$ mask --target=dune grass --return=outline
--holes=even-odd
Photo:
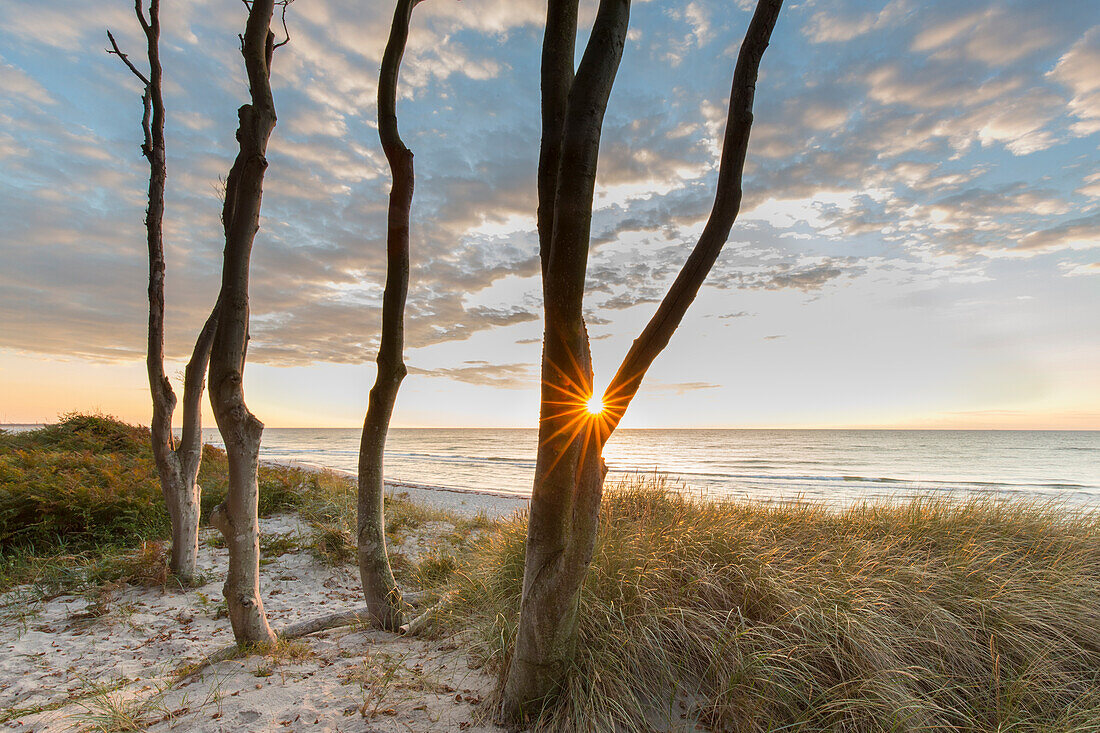
[[[871,504],[836,510],[805,504],[777,505],[694,501],[646,479],[611,487],[604,500],[598,543],[581,599],[579,644],[565,687],[535,715],[535,728],[560,731],[665,730],[693,725],[720,731],[1100,731],[1100,519],[1052,505],[974,501],[958,503],[924,500],[892,505]],[[436,632],[466,632],[477,660],[499,675],[505,667],[515,635],[522,576],[526,518],[520,515],[487,536],[452,581],[453,603],[440,619]]]
[[[571,731],[701,729],[728,731],[1100,731],[1100,519],[1059,506],[1016,502],[922,500],[891,505],[869,504],[838,510],[813,505],[704,502],[670,492],[658,480],[641,479],[608,488],[593,564],[582,595],[580,636],[575,661],[564,688],[535,715],[536,729]],[[102,417],[69,415],[58,425],[19,434],[0,433],[0,591],[31,581],[36,589],[72,590],[122,578],[163,583],[163,544],[169,528],[144,430]],[[476,661],[499,675],[504,669],[514,640],[522,578],[526,517],[502,521],[459,519],[395,496],[387,500],[388,528],[398,534],[441,519],[454,528],[434,549],[402,572],[404,578],[450,599],[436,621],[436,633],[462,633]],[[265,465],[260,477],[262,513],[296,510],[316,529],[310,548],[331,563],[353,559],[354,486],[344,477]],[[225,496],[225,454],[207,446],[202,475],[205,512]]]
[[[164,550],[171,530],[151,452],[148,428],[126,424],[108,416],[69,414],[55,424],[19,433],[0,431],[0,593],[22,584],[33,584],[40,596],[87,588],[127,577],[139,582],[163,575]],[[336,564],[354,559],[355,484],[339,474],[262,464],[259,476],[259,511],[261,516],[295,510],[316,530],[312,545],[317,554]],[[199,478],[203,523],[228,490],[226,453],[206,444]],[[388,529],[396,533],[436,519],[452,519],[444,513],[396,496],[387,498]]]
[[[150,448],[148,428],[130,425],[109,417],[77,414],[65,415],[59,423],[20,433],[0,432],[0,552],[46,553],[63,551],[74,552],[138,546],[144,541],[167,538],[169,522]],[[260,512],[262,516],[302,506],[325,478],[293,469],[263,466],[260,472]],[[202,504],[203,518],[224,498],[227,487],[227,461],[223,451],[206,445],[198,483],[203,487]]]

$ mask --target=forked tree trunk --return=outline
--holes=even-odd
[[[150,0],[148,20],[143,13],[142,0],[135,0],[135,12],[147,39],[148,77],[142,74],[119,48],[112,34],[107,32],[113,51],[144,84],[142,125],[144,133],[142,152],[149,162],[150,170],[146,224],[149,259],[148,297],[149,305],[147,348],[147,369],[153,406],[151,445],[172,528],[170,568],[180,582],[188,586],[196,580],[200,494],[197,477],[201,461],[201,412],[199,408],[216,317],[213,313],[198,338],[185,375],[183,430],[182,440],[176,446],[171,429],[176,397],[164,370],[164,286],[165,264],[162,232],[166,175],[165,116],[162,92],[162,69],[159,56],[159,0]]]
[[[243,379],[249,328],[248,278],[251,248],[258,228],[268,140],[277,120],[270,85],[270,65],[275,41],[270,29],[275,0],[252,0],[242,44],[252,103],[239,107],[238,154],[228,176],[222,218],[226,237],[221,288],[218,303],[219,315],[210,358],[210,400],[226,449],[229,466],[229,486],[226,500],[214,510],[210,521],[224,534],[229,552],[229,566],[224,592],[235,639],[239,642],[272,642],[275,638],[265,614],[259,590],[258,478],[259,449],[263,425],[248,409],[244,400]]]
[[[698,243],[648,325],[634,343],[604,395],[605,412],[591,416],[585,408],[593,390],[591,356],[582,311],[596,165],[604,112],[621,56],[628,23],[629,0],[601,0],[592,33],[574,80],[571,69],[577,6],[576,0],[550,0],[544,42],[542,87],[544,132],[539,175],[539,231],[544,284],[545,320],[539,441],[527,539],[519,628],[504,688],[503,714],[516,720],[531,712],[561,685],[576,645],[581,586],[594,550],[605,472],[602,448],[620,421],[650,365],[668,343],[726,241],[740,206],[742,175],[752,117],[751,109],[759,67],[783,0],[760,0],[743,42],[735,71],[714,207]]]
[[[389,201],[387,235],[387,275],[383,299],[382,327],[375,382],[370,392],[359,452],[357,541],[359,566],[365,601],[374,625],[396,631],[403,623],[402,599],[390,566],[386,544],[384,518],[384,452],[389,425],[400,385],[407,372],[403,359],[404,312],[408,288],[410,251],[409,233],[410,211],[414,188],[413,155],[402,142],[397,126],[396,93],[400,65],[407,39],[412,9],[421,0],[398,0],[380,72],[378,99],[379,136],[393,177]]]
[[[198,535],[201,503],[201,488],[197,481],[202,459],[201,403],[210,351],[217,323],[217,308],[208,318],[196,342],[193,353],[185,369],[183,407],[183,425],[181,437],[172,454],[172,484],[166,485],[164,479],[165,474],[158,461],[158,471],[172,524],[172,539],[170,567],[175,575],[185,584],[197,582]]]

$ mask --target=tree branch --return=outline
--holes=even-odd
[[[151,0],[150,15],[150,21],[146,20],[142,7],[142,0],[135,0],[135,13],[144,32],[148,36],[152,28],[153,20],[159,17],[159,0]]]
[[[117,43],[110,30],[107,30],[107,36],[112,47],[111,49],[107,49],[107,53],[118,56],[134,75],[147,87],[150,85],[149,79],[140,71],[136,67],[129,59],[127,54],[123,53],[119,48]],[[149,28],[144,22],[143,16],[142,20],[144,27]],[[140,4],[139,6],[139,14],[140,12]]]
[[[291,39],[286,21],[286,14],[288,5],[294,0],[281,0],[280,5],[282,6],[281,13],[281,24],[285,35],[285,39],[278,43],[273,44],[272,50],[277,49],[288,44]]]
[[[541,265],[544,278],[549,261],[552,242],[556,192],[559,172],[563,129],[569,93],[574,80],[574,61],[577,26],[578,0],[550,0],[548,6],[541,67],[542,121],[542,136],[538,169],[538,201],[537,224],[539,236]]]
[[[782,0],[759,0],[742,43],[734,74],[715,199],[710,216],[697,243],[679,274],[654,315],[631,347],[604,395],[608,435],[616,428],[649,367],[669,342],[725,244],[739,211],[742,195],[741,183],[753,117],[752,108],[761,59],[767,47],[782,5]]]
[[[604,115],[625,44],[630,5],[629,0],[601,0],[591,34],[569,92],[561,128],[561,144],[555,194],[552,245],[547,259],[544,291],[555,295],[544,304],[548,310],[562,308],[568,319],[580,318],[585,275],[587,266],[593,198],[600,137]]]

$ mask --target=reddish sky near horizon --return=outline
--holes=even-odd
[[[763,64],[741,214],[725,252],[668,350],[657,360],[623,427],[838,427],[1100,429],[1100,73],[1100,4],[1089,0],[935,0],[789,0]],[[106,26],[138,60],[141,36],[128,1],[8,0],[0,38],[0,323],[0,422],[40,422],[72,410],[97,410],[144,423],[150,412],[144,369],[145,261],[142,219],[147,171],[139,154],[141,102],[135,79],[103,51]],[[538,70],[543,4],[534,0],[445,0],[418,5],[401,79],[400,124],[417,164],[407,362],[411,368],[398,401],[397,426],[533,426],[537,418],[541,315],[534,219],[538,137]],[[273,81],[280,122],[272,139],[262,226],[253,251],[252,337],[245,389],[252,410],[269,426],[355,426],[361,422],[371,381],[384,269],[385,208],[389,179],[374,127],[376,79],[392,3],[311,0],[290,6],[291,43],[276,56]],[[731,69],[751,2],[706,0],[674,4],[635,1],[630,38],[608,112],[601,152],[587,300],[598,384],[606,383],[695,241],[710,206]],[[170,372],[178,371],[216,294],[220,268],[219,183],[232,161],[236,108],[247,98],[237,40],[245,8],[225,0],[165,4],[163,43],[168,113],[167,289]]]

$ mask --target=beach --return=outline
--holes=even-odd
[[[0,626],[0,706],[6,730],[49,733],[94,725],[97,716],[123,714],[140,720],[143,729],[158,731],[366,731],[499,730],[481,722],[477,706],[495,682],[488,674],[470,668],[467,654],[452,641],[424,641],[358,627],[337,628],[288,643],[288,649],[218,662],[180,681],[179,671],[233,642],[222,599],[221,583],[227,560],[226,549],[216,547],[216,531],[203,528],[199,564],[209,582],[187,590],[169,585],[153,588],[116,584],[90,594],[68,594],[24,606]],[[265,545],[295,548],[273,557],[266,553],[261,573],[261,592],[272,627],[277,630],[299,621],[362,606],[358,573],[353,564],[333,567],[317,560],[306,547],[311,530],[297,515],[285,514],[259,520]],[[439,491],[409,486],[392,486],[391,492],[457,515],[501,517],[523,507],[527,501],[478,492]],[[433,548],[452,525],[436,521],[407,532],[391,550],[414,563]],[[15,604],[25,589],[16,589],[2,601]]]
[[[494,519],[509,515],[516,511],[526,509],[529,503],[528,498],[514,494],[484,490],[435,487],[405,482],[387,481],[385,485],[389,496],[404,495],[415,503],[464,516],[472,517],[481,514]],[[312,472],[326,472],[347,478],[353,485],[357,479],[352,472],[294,460],[266,460],[265,465],[290,467]]]
[[[1100,519],[1095,512],[1040,498],[936,496],[890,502],[734,501],[694,495],[655,476],[608,484],[578,614],[578,644],[566,689],[531,722],[534,730],[740,730],[745,720],[765,731],[802,722],[819,731],[857,720],[854,731],[882,730],[902,700],[923,729],[985,730],[1025,721],[1020,730],[1092,730],[1100,715],[1095,607],[1100,591]],[[524,496],[396,482],[387,484],[386,541],[394,575],[409,604],[404,621],[419,619],[411,635],[377,631],[357,622],[259,647],[238,648],[233,642],[222,589],[228,558],[220,532],[200,529],[199,584],[183,589],[166,567],[167,523],[143,428],[79,416],[49,431],[2,436],[0,511],[34,520],[7,523],[0,614],[0,726],[16,731],[379,731],[496,730],[500,676],[511,653],[521,596],[527,532]],[[260,467],[260,597],[275,632],[362,607],[355,543],[355,477],[306,462],[268,457]],[[205,514],[225,497],[226,456],[208,446],[200,479]]]

